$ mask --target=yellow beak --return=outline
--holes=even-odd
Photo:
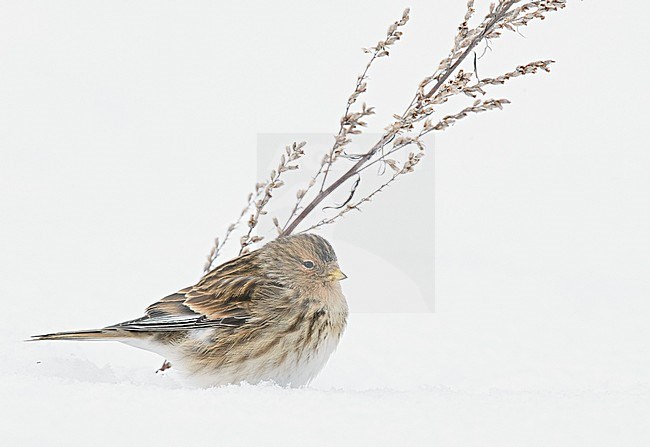
[[[332,281],[340,281],[347,278],[347,276],[337,267],[336,267],[329,273],[328,278]]]

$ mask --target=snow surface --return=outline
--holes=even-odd
[[[145,445],[211,442],[215,445],[449,445],[476,446],[643,445],[650,441],[650,400],[647,315],[615,312],[557,316],[546,313],[442,312],[431,314],[353,314],[340,348],[315,382],[306,389],[285,389],[270,384],[259,386],[246,385],[207,389],[187,388],[171,371],[163,375],[153,373],[161,361],[156,355],[113,343],[23,343],[18,331],[2,336],[0,387],[2,405],[1,426],[3,445],[113,445]]]

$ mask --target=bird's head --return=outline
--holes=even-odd
[[[347,277],[339,268],[337,258],[332,247],[327,240],[320,236],[311,234],[300,234],[277,239],[267,244],[259,250],[260,258],[264,264],[265,271],[270,278],[283,284],[297,289],[306,290],[340,281]]]

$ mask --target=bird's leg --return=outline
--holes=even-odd
[[[166,370],[171,368],[171,363],[166,360],[165,360],[162,365],[156,372],[157,373],[166,371]]]

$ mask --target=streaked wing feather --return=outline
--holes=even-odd
[[[151,332],[177,330],[183,330],[212,327],[236,327],[241,325],[246,320],[235,318],[227,318],[216,320],[212,320],[208,319],[203,316],[193,317],[177,316],[179,317],[164,317],[146,317],[121,323],[110,327],[112,329],[121,329],[136,332]]]
[[[181,330],[209,327],[236,327],[244,323],[251,315],[250,306],[257,296],[281,292],[282,287],[266,279],[260,272],[255,261],[256,252],[253,252],[225,263],[208,273],[194,286],[186,288],[163,298],[146,309],[146,315],[141,318],[121,323],[110,327],[133,331],[158,331]]]
[[[196,285],[186,292],[184,304],[191,310],[214,320],[232,317],[244,318],[250,315],[250,304],[260,292],[269,287],[274,287],[274,284],[263,275],[256,261],[257,252],[252,252],[221,265],[202,278]]]

